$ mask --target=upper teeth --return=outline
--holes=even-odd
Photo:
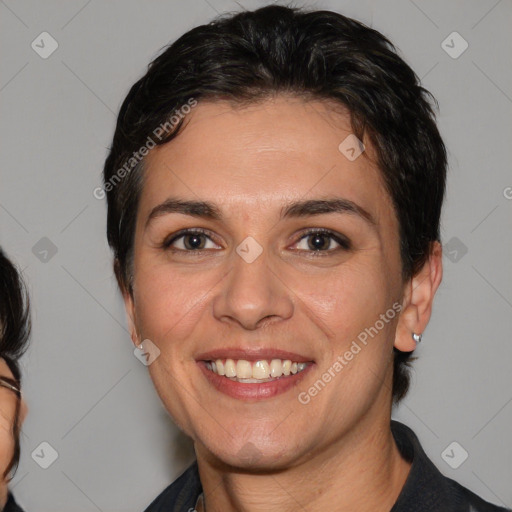
[[[241,359],[237,360],[229,359],[224,360],[218,359],[215,361],[207,361],[206,367],[219,375],[231,378],[248,379],[264,379],[281,377],[283,375],[287,376],[291,374],[295,374],[305,369],[308,364],[293,362],[290,360],[272,359],[270,363],[266,360],[260,360],[253,362]]]

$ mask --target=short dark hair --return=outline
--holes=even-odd
[[[5,360],[15,379],[2,378],[17,388],[21,390],[21,374],[18,361],[27,349],[30,330],[30,322],[29,301],[27,291],[18,271],[0,248],[0,357]],[[17,392],[17,400],[13,425],[14,449],[14,454],[2,477],[5,479],[12,469],[16,470],[19,462],[20,452],[20,445],[19,438],[21,426],[19,420],[21,397]]]
[[[179,38],[150,63],[147,73],[133,85],[121,107],[111,149],[104,166],[104,182],[108,205],[107,236],[114,253],[114,269],[121,288],[131,294],[131,273],[136,214],[143,180],[144,160],[136,162],[132,157],[151,137],[156,127],[164,125],[172,114],[189,100],[227,100],[239,105],[250,104],[281,93],[308,99],[334,101],[349,109],[353,133],[361,140],[367,136],[376,151],[379,167],[398,219],[403,278],[408,279],[417,273],[429,257],[433,242],[440,239],[440,217],[445,188],[447,158],[445,147],[436,125],[434,109],[438,104],[431,94],[421,86],[419,78],[398,54],[391,42],[377,31],[338,13],[327,11],[310,11],[294,7],[268,6],[256,10],[221,16],[212,22],[192,29]],[[411,354],[395,350],[392,398],[396,404],[407,392],[409,385],[408,360]],[[166,143],[176,136],[183,123],[183,118],[155,143]],[[134,165],[127,170],[126,164],[131,158]]]

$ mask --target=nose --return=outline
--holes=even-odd
[[[292,316],[294,308],[291,291],[283,282],[276,271],[270,268],[266,250],[255,260],[249,263],[237,254],[233,254],[232,268],[227,274],[213,302],[213,314],[217,320],[230,323],[235,323],[248,330],[254,330],[268,324],[288,319]]]

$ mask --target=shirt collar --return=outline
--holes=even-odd
[[[440,473],[427,456],[414,432],[407,426],[395,420],[391,420],[391,431],[402,457],[412,464],[406,481],[397,499],[390,512],[423,512],[449,510],[460,510],[460,503],[454,495],[453,486],[454,482]],[[162,504],[165,508],[151,508],[152,512],[168,511],[173,512],[180,512],[193,510],[202,491],[197,462],[196,460],[159,498],[158,505]]]

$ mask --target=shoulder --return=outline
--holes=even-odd
[[[407,512],[411,510],[418,512],[428,512],[434,510],[438,512],[512,512],[511,510],[489,503],[462,485],[444,475],[440,471],[428,457],[423,449],[417,436],[409,427],[392,419],[391,428],[397,446],[402,456],[407,460],[412,463],[410,471],[402,490],[391,512]]]
[[[17,504],[12,493],[8,492],[8,498],[5,506],[2,512],[24,512],[22,508]]]
[[[511,512],[512,509],[506,508],[487,502],[470,490],[457,482],[444,476],[455,500],[466,506],[467,512]]]
[[[194,509],[197,498],[202,491],[196,460],[192,465],[187,468],[175,481],[162,491],[162,493],[148,506],[145,512],[187,512]]]

